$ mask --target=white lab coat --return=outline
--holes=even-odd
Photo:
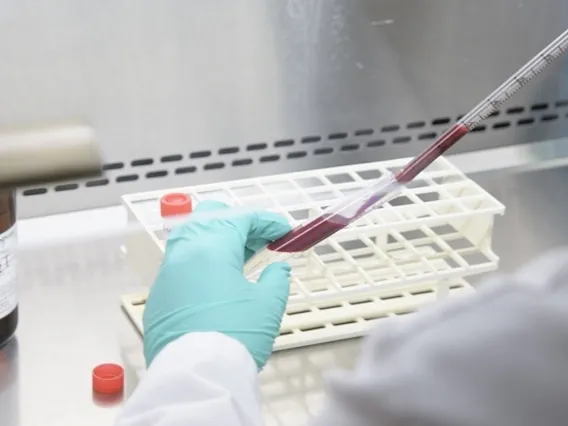
[[[382,321],[364,343],[355,371],[331,374],[328,383],[328,401],[320,416],[312,422],[318,426],[407,426],[558,426],[568,424],[568,291],[568,251],[563,250],[541,258],[515,276],[492,279],[474,296],[450,302],[408,317],[405,321]],[[127,402],[115,426],[262,426],[257,375],[253,359],[239,342],[218,333],[195,333],[184,336],[168,345],[157,357],[136,391]]]

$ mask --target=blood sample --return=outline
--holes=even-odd
[[[268,250],[290,253],[303,251],[320,242],[342,229],[346,227],[349,223],[348,218],[335,214],[328,216],[320,216],[310,222],[295,228],[276,242],[272,243],[267,246]]]
[[[4,345],[14,334],[16,330],[18,322],[18,309],[16,291],[16,232],[15,197],[12,190],[0,190],[0,347]]]
[[[361,216],[368,207],[388,193],[389,184],[388,179],[384,179],[387,183],[382,190],[370,197],[361,197],[359,203],[351,202],[344,202],[341,207],[335,208],[335,212],[326,213],[308,222],[293,229],[283,237],[267,246],[267,250],[288,253],[302,252],[312,247],[347,226],[357,218]],[[438,140],[410,162],[394,176],[397,183],[402,185],[411,181],[418,174],[470,131],[466,126],[458,123],[453,126],[440,136]],[[356,212],[352,217],[340,214],[355,208]]]
[[[411,181],[421,172],[456,143],[471,130],[465,125],[458,122],[451,127],[446,131],[431,145],[412,160],[396,174],[396,179],[400,184],[405,184]]]
[[[483,100],[447,130],[432,144],[394,175],[382,176],[373,185],[366,187],[323,211],[320,216],[296,227],[287,234],[259,251],[245,265],[246,276],[255,276],[271,261],[284,261],[293,254],[305,251],[359,218],[374,208],[379,208],[398,191],[413,179],[434,161],[474,128],[493,113],[505,102],[556,59],[568,51],[568,30],[566,30]]]
[[[396,196],[402,185],[398,182],[393,174],[389,173],[383,176],[372,185],[361,190],[352,195],[341,200],[337,203],[328,207],[317,217],[293,229],[281,238],[266,246],[264,251],[271,251],[283,253],[291,253],[302,252],[314,246],[347,226],[365,214],[379,200],[385,201]]]

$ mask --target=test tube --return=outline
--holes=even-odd
[[[182,193],[169,193],[160,198],[160,214],[163,220],[162,227],[164,238],[166,240],[174,225],[179,223],[192,212],[192,201],[189,195]]]

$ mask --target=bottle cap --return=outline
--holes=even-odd
[[[124,387],[124,370],[120,365],[108,363],[106,364],[102,364],[95,367],[92,372],[92,385],[95,392],[103,394],[114,394],[122,392]]]
[[[187,194],[181,193],[171,193],[167,194],[160,199],[160,213],[162,217],[175,216],[179,215],[183,215],[191,213],[192,209],[192,203],[191,199]]]

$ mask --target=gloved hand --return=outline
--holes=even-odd
[[[219,332],[238,340],[249,350],[260,371],[266,363],[271,354],[275,339],[278,335],[289,292],[290,268],[288,264],[280,262],[269,265],[262,273],[257,283],[248,282],[243,275],[243,264],[260,248],[286,234],[291,229],[284,217],[272,212],[254,211],[244,208],[231,208],[218,201],[204,201],[197,206],[186,222],[172,230],[168,239],[162,264],[148,297],[143,318],[144,334],[144,352],[148,367],[156,356],[167,344],[188,333],[195,332]]]

